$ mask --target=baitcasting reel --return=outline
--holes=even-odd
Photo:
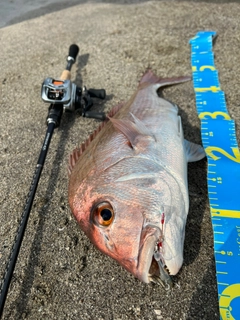
[[[43,101],[52,104],[59,104],[63,106],[63,110],[68,112],[72,112],[76,110],[80,110],[83,117],[96,118],[94,119],[105,120],[106,116],[103,112],[98,112],[88,111],[93,106],[93,102],[92,98],[105,99],[106,93],[104,89],[88,89],[84,86],[81,88],[76,86],[70,79],[71,76],[70,71],[71,68],[74,63],[79,50],[78,46],[73,44],[69,49],[69,54],[67,58],[67,66],[59,79],[55,79],[49,77],[45,79],[42,85],[42,89],[41,94]]]

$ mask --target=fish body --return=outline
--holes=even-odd
[[[127,103],[106,123],[80,148],[74,150],[70,157],[69,203],[74,216],[82,229],[99,250],[116,260],[126,269],[142,281],[146,283],[157,278],[167,278],[163,270],[168,270],[168,274],[175,275],[182,266],[185,227],[189,206],[187,175],[187,162],[201,160],[205,155],[202,147],[184,140],[182,125],[177,106],[159,96],[158,91],[163,86],[191,80],[187,77],[160,79],[149,70],[141,80],[137,91]]]

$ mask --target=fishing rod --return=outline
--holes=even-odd
[[[44,164],[54,130],[56,128],[60,126],[61,118],[64,111],[74,112],[76,110],[80,110],[82,116],[101,120],[105,120],[105,114],[102,112],[94,112],[89,110],[93,105],[93,98],[105,99],[106,93],[104,89],[88,89],[84,86],[81,88],[76,86],[71,80],[71,69],[76,60],[80,48],[76,44],[72,44],[69,48],[69,53],[67,59],[67,64],[66,68],[59,79],[49,78],[51,77],[45,79],[42,85],[42,91],[41,93],[43,101],[50,104],[46,121],[47,125],[47,129],[45,137],[34,173],[25,205],[20,220],[12,248],[9,257],[1,284],[0,299],[0,318],[1,318],[8,291],[21,245],[31,209],[40,177]]]

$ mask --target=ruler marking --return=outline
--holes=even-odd
[[[211,208],[211,213],[212,217],[217,217],[215,216],[219,217],[232,218],[240,218],[240,211],[236,210],[229,210],[217,209]]]
[[[228,312],[229,314],[229,307],[221,306],[220,304],[219,308],[227,311],[225,312],[227,313]],[[226,317],[226,319],[227,319],[227,318]],[[230,318],[229,317],[229,319],[230,319]],[[225,319],[224,318],[224,320],[225,320]]]
[[[213,251],[216,253],[224,255],[226,254],[226,252],[222,250],[223,251]]]
[[[229,283],[225,283],[217,282],[218,285],[227,286],[229,286]]]
[[[220,271],[217,270],[216,274],[217,272],[217,274],[228,275],[228,272]]]
[[[232,296],[224,294],[219,294],[219,296],[229,298]]]

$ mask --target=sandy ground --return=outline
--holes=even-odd
[[[0,134],[1,140],[0,159],[1,163],[0,214],[0,274],[2,275],[13,241],[46,130],[45,121],[48,105],[42,102],[40,92],[42,80],[47,76],[58,77],[65,66],[65,59],[70,43],[77,43],[80,47],[80,54],[72,73],[73,79],[78,85],[84,84],[89,87],[105,88],[107,92],[106,102],[97,101],[95,106],[101,110],[109,110],[120,101],[128,99],[135,89],[142,73],[150,66],[160,76],[191,75],[189,39],[199,30],[214,30],[218,32],[218,38],[214,48],[216,65],[219,72],[221,85],[226,94],[229,111],[236,123],[240,124],[239,61],[240,40],[239,31],[239,2],[153,1],[136,1],[129,4],[126,0],[120,3],[85,3],[0,29],[1,52],[0,98],[1,114]],[[97,251],[78,227],[70,212],[67,199],[68,180],[66,170],[68,155],[77,144],[85,140],[98,124],[96,120],[83,118],[78,114],[64,114],[61,125],[54,134],[31,213],[28,225],[4,309],[3,319],[162,319],[166,320],[219,319],[218,302],[214,264],[212,231],[207,196],[206,173],[206,161],[189,164],[190,209],[187,225],[183,268],[175,278],[176,285],[170,294],[157,285],[146,285],[135,279],[115,262]],[[165,90],[165,97],[179,105],[186,139],[200,143],[199,121],[196,114],[192,84],[187,83]]]

